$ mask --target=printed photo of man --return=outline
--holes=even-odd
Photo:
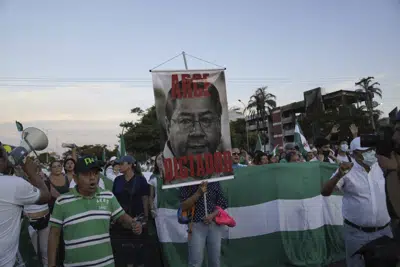
[[[172,89],[168,92],[165,110],[165,122],[168,140],[165,145],[163,153],[164,158],[177,158],[189,155],[193,155],[209,153],[213,154],[217,151],[221,143],[221,123],[222,107],[218,90],[212,83],[208,88],[209,96],[193,98],[172,98]],[[198,87],[205,86],[201,83],[197,83]],[[179,87],[182,91],[182,83],[180,82]]]

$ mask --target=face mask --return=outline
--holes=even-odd
[[[348,145],[346,144],[342,144],[340,147],[340,148],[343,152],[347,152],[348,150]]]
[[[374,150],[362,153],[363,159],[364,157],[363,163],[370,167],[375,163],[377,162],[376,154]]]

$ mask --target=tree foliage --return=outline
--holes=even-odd
[[[159,124],[157,118],[156,109],[154,105],[144,111],[139,108],[133,108],[130,112],[139,116],[139,120],[136,123],[130,122],[121,123],[120,127],[124,127],[127,129],[124,133],[125,142],[126,146],[126,150],[134,153],[135,157],[139,160],[143,160],[147,157],[157,155],[161,150],[160,139],[161,133]]]
[[[97,157],[99,160],[102,159],[103,151],[104,148],[106,152],[106,158],[108,159],[112,157],[117,155],[117,146],[115,146],[113,150],[109,150],[105,145],[101,144],[96,144],[94,145],[84,145],[79,147],[78,145],[77,149],[77,153],[80,155],[87,155],[95,157]],[[71,155],[71,150],[69,150],[65,152],[64,151],[63,156],[64,158],[70,155]]]
[[[38,154],[38,158],[40,162],[44,163],[48,163],[54,161],[55,159],[50,153],[46,152]]]
[[[261,138],[265,146],[273,136],[272,129],[272,109],[276,107],[276,96],[273,94],[267,92],[267,86],[257,88],[253,95],[252,94],[246,108],[247,112],[250,117],[257,118],[256,121],[257,132],[261,133],[260,132],[260,128],[266,129],[268,125],[269,130],[268,134],[264,131],[262,131]],[[261,125],[259,124],[261,120]]]
[[[351,133],[349,129],[350,125],[354,123],[358,128],[360,134],[365,134],[373,132],[370,121],[369,113],[365,110],[360,108],[357,108],[356,105],[350,105],[348,106],[342,106],[336,109],[327,110],[325,113],[321,112],[308,117],[303,114],[297,117],[297,121],[298,121],[305,137],[312,143],[315,138],[318,137],[313,131],[313,125],[315,124],[320,127],[319,132],[319,136],[327,136],[334,125],[340,125],[340,131],[338,135],[333,137],[331,141],[336,142],[336,141],[345,140],[351,136]]]
[[[369,77],[360,79],[360,81],[354,84],[360,88],[355,91],[358,92],[365,92],[367,96],[367,98],[365,102],[365,106],[361,106],[368,112],[372,126],[372,127],[375,131],[377,120],[382,113],[381,111],[376,109],[376,107],[380,105],[375,101],[373,101],[374,96],[378,96],[378,97],[382,98],[382,90],[377,86],[381,85],[377,82],[373,82],[374,78],[374,77],[370,76]]]
[[[253,151],[256,145],[257,138],[256,140],[257,133],[255,132],[249,132],[249,149],[247,146],[247,138],[246,127],[246,123],[245,119],[238,119],[230,122],[230,126],[231,144],[232,148],[238,148],[242,149],[242,148],[249,152]]]

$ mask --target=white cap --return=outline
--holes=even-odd
[[[368,148],[370,147],[361,147],[361,141],[360,137],[357,137],[353,139],[350,144],[350,151],[361,150],[361,151],[366,150],[370,149]]]
[[[110,159],[110,161],[114,161],[118,158],[116,156],[112,156]]]

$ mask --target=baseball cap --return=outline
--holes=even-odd
[[[112,156],[110,159],[110,161],[114,161],[118,158],[116,156]]]
[[[357,137],[353,139],[350,144],[350,151],[361,150],[361,151],[366,150],[370,149],[368,148],[370,147],[361,147],[361,141],[360,137]]]
[[[135,164],[136,162],[135,158],[129,155],[128,155],[121,157],[119,160],[120,163],[127,162],[125,163],[131,164]]]
[[[78,173],[87,172],[91,170],[96,169],[100,171],[102,171],[102,169],[100,163],[94,158],[90,156],[87,156],[79,158],[75,166],[75,173]]]

